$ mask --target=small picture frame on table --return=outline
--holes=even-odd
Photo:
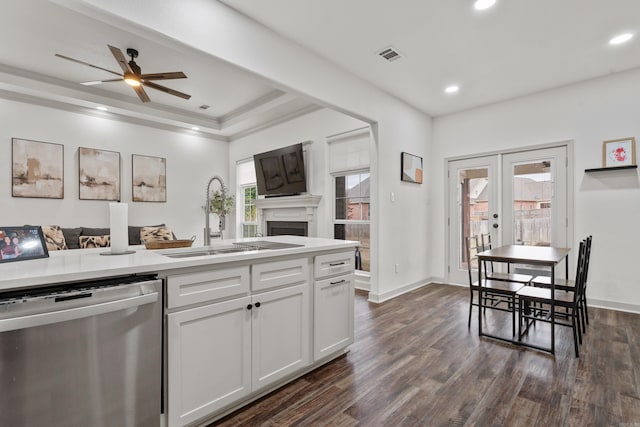
[[[41,226],[0,226],[0,263],[5,263],[10,262],[49,257],[48,251]]]
[[[603,141],[603,168],[627,166],[631,166],[636,165],[635,142],[635,138],[630,137],[626,138]]]

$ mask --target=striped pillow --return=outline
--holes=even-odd
[[[110,235],[104,235],[102,236],[80,236],[79,239],[80,244],[80,248],[91,248],[110,247]]]
[[[65,237],[60,226],[54,225],[49,226],[42,226],[43,233],[45,238],[47,248],[49,251],[66,250],[68,249],[66,242]]]
[[[143,226],[140,230],[140,238],[143,243],[150,241],[174,240],[174,237],[172,231],[169,227],[163,226],[156,227],[148,226]]]

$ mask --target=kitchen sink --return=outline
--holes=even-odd
[[[233,243],[233,246],[223,246],[216,248],[215,247],[199,249],[190,251],[180,252],[164,253],[163,255],[172,258],[184,258],[215,255],[234,253],[254,251],[274,249],[284,249],[304,246],[303,245],[266,241],[251,241],[249,242]]]

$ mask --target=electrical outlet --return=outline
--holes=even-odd
[[[392,192],[390,194],[390,200],[391,202],[395,202],[395,194],[396,193]]]
[[[395,273],[399,273],[400,267],[398,263],[396,263],[395,266]]]

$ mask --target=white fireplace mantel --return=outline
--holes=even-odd
[[[288,196],[265,198],[257,199],[255,203],[258,211],[258,216],[259,232],[266,236],[267,222],[272,221],[281,221],[304,222],[308,222],[308,233],[309,237],[317,237],[317,212],[322,196],[318,195],[297,195],[293,196]]]

